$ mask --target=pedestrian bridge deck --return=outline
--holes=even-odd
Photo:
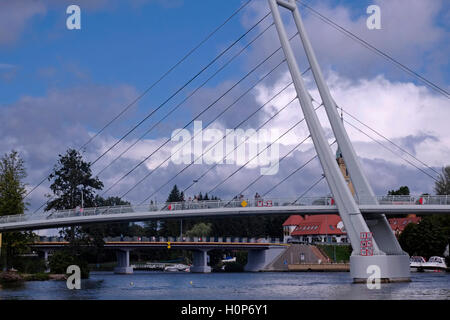
[[[228,201],[220,200],[211,201],[170,203],[133,206],[100,207],[47,212],[31,214],[4,216],[0,218],[0,232],[8,231],[45,229],[76,225],[97,223],[141,221],[156,219],[184,218],[226,216],[233,216],[272,214],[337,214],[338,210],[331,197],[316,197],[299,200],[287,199],[258,199],[252,200],[236,199]],[[378,214],[450,214],[450,196],[429,196],[425,197],[403,196],[382,196],[377,198],[379,205],[366,205],[367,201],[358,201],[361,213],[365,215]]]

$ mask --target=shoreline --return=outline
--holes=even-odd
[[[28,281],[62,281],[67,279],[67,275],[65,274],[38,273],[30,274],[7,271],[5,272],[0,272],[0,284],[8,284],[21,282]]]

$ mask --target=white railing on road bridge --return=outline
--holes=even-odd
[[[118,242],[131,243],[136,243],[136,244],[149,242],[167,245],[168,242],[173,243],[205,243],[259,243],[263,244],[267,243],[272,244],[276,244],[281,243],[280,238],[268,237],[220,237],[213,236],[199,237],[163,237],[159,236],[143,237],[134,236],[132,237],[107,237],[102,240],[106,243]],[[63,237],[51,236],[50,237],[44,236],[40,236],[38,241],[34,243],[39,246],[39,243],[59,243],[68,242]]]
[[[274,207],[297,206],[329,206],[334,205],[334,198],[327,196],[323,197],[305,197],[300,200],[293,198],[289,199],[265,198],[252,199],[244,198],[229,200],[186,201],[173,203],[166,203],[134,206],[130,205],[103,207],[80,208],[67,210],[53,211],[31,214],[14,215],[4,216],[0,218],[0,224],[16,222],[34,221],[81,216],[90,216],[115,214],[166,211],[169,215],[171,211],[187,210],[227,208],[248,207]],[[450,205],[450,195],[430,196],[421,196],[377,196],[376,199],[380,205]],[[365,199],[361,200],[355,199],[358,204],[364,204],[371,203],[373,199]]]

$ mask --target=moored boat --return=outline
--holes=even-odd
[[[436,256],[432,256],[428,261],[424,263],[422,267],[424,271],[429,272],[444,272],[447,270],[447,266],[443,257]]]
[[[178,264],[174,265],[166,266],[163,271],[172,272],[189,271],[190,267],[186,265],[182,264]]]
[[[422,256],[414,256],[410,257],[410,271],[413,272],[422,272],[423,270],[423,264],[427,262],[426,261]]]

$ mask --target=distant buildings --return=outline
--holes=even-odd
[[[305,217],[294,215],[290,216],[283,224],[283,238],[284,242],[309,243],[348,243],[348,241],[344,226],[339,215],[331,214],[325,215],[305,215]],[[401,218],[392,218],[388,220],[393,231],[397,238],[409,223],[419,223],[421,218],[414,215],[408,215],[407,217]]]

